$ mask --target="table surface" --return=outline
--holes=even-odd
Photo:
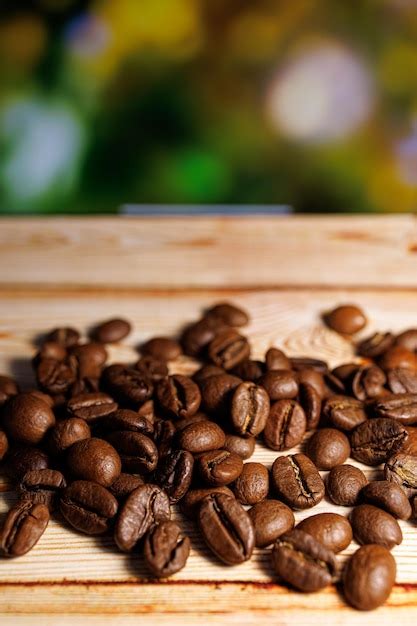
[[[370,318],[366,333],[374,329],[400,330],[417,324],[417,220],[412,216],[313,217],[165,218],[48,218],[0,219],[0,372],[15,374],[26,389],[34,384],[29,360],[34,351],[33,340],[47,328],[68,323],[86,331],[95,322],[117,315],[131,319],[135,329],[123,344],[109,347],[110,359],[135,362],[138,345],[152,334],[176,334],[184,322],[194,320],[208,304],[228,298],[248,309],[253,319],[246,330],[252,341],[254,358],[261,357],[270,345],[281,347],[290,355],[314,355],[334,365],[354,357],[351,344],[321,325],[319,313],[339,302],[355,302],[364,307]],[[191,523],[184,521],[184,528],[191,536],[192,552],[185,569],[167,581],[149,581],[140,556],[128,556],[114,551],[111,538],[91,538],[74,533],[53,521],[34,550],[20,559],[0,561],[0,624],[73,624],[78,617],[87,623],[191,624],[203,619],[208,624],[260,624],[272,622],[282,624],[380,624],[399,619],[408,624],[417,617],[417,530],[414,523],[401,523],[405,541],[394,551],[398,566],[397,584],[386,606],[366,615],[347,608],[334,586],[316,594],[298,594],[278,585],[270,566],[268,550],[257,550],[252,560],[237,567],[226,567],[210,556]],[[7,480],[0,478],[0,519],[15,497]],[[253,459],[270,465],[278,454],[258,444]],[[198,364],[184,356],[171,366],[172,371],[192,373]],[[347,514],[349,510],[323,502],[312,510],[296,514],[297,521],[310,514],[330,509]],[[339,559],[340,563],[356,548],[354,543]],[[370,476],[378,477],[378,470],[365,469]]]

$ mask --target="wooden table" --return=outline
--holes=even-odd
[[[4,219],[0,221],[0,372],[15,373],[25,388],[34,384],[29,362],[35,336],[49,327],[69,323],[85,331],[92,323],[116,315],[126,316],[134,323],[134,331],[124,344],[110,347],[110,360],[135,361],[137,344],[152,334],[175,334],[184,321],[195,319],[209,303],[227,298],[247,308],[254,318],[246,332],[252,337],[254,357],[261,357],[270,345],[282,346],[290,355],[310,354],[327,359],[331,365],[353,358],[352,345],[321,325],[320,312],[338,302],[353,301],[363,306],[370,318],[367,332],[376,328],[397,330],[417,324],[417,221],[413,216],[367,217],[139,218],[114,218]],[[90,539],[52,522],[34,551],[18,560],[0,560],[0,624],[72,624],[78,623],[215,624],[353,624],[410,623],[417,618],[417,530],[414,523],[402,523],[404,543],[393,551],[398,561],[397,585],[386,606],[368,615],[348,609],[333,587],[312,595],[296,594],[277,584],[270,568],[268,551],[258,550],[251,562],[230,569],[209,556],[190,523],[184,525],[194,544],[186,569],[163,583],[148,580],[141,558],[116,553],[110,538]],[[15,498],[5,479],[1,484],[1,515]],[[277,454],[259,445],[253,458],[270,464]],[[173,371],[193,372],[197,364],[184,357],[173,365]],[[337,508],[324,501],[313,512]],[[296,514],[299,520],[313,511]],[[340,561],[356,548],[353,544]]]

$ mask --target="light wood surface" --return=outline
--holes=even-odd
[[[205,307],[220,299],[229,298],[248,309],[253,320],[246,330],[252,341],[254,357],[261,357],[270,345],[282,346],[289,355],[313,355],[328,360],[331,365],[354,358],[351,344],[321,325],[320,313],[336,303],[353,301],[362,305],[370,317],[367,332],[377,328],[397,330],[417,325],[417,266],[415,221],[411,216],[371,218],[310,218],[178,219],[41,219],[0,221],[0,373],[13,372],[27,389],[34,385],[30,364],[34,338],[49,327],[69,323],[86,331],[91,324],[116,314],[130,318],[135,329],[124,343],[110,348],[110,360],[135,361],[139,344],[152,334],[176,334],[183,323],[197,317]],[[34,551],[19,559],[0,561],[0,624],[73,624],[77,618],[90,623],[172,623],[261,624],[269,622],[280,624],[374,624],[396,620],[411,624],[417,618],[417,529],[414,523],[401,523],[405,541],[394,552],[398,565],[397,586],[386,606],[369,615],[348,609],[334,587],[317,594],[304,595],[291,592],[278,584],[270,567],[268,550],[257,550],[252,560],[237,567],[225,567],[209,555],[192,524],[182,520],[194,546],[186,568],[167,582],[149,581],[141,558],[123,555],[114,550],[111,538],[92,539],[72,532],[53,521]],[[4,479],[0,484],[0,520],[15,497]],[[278,454],[258,444],[253,459],[270,465]],[[348,510],[324,502],[309,511],[296,513],[297,520],[325,509],[348,514]],[[172,365],[172,371],[192,372],[198,364],[184,357]],[[340,565],[356,547],[354,543],[339,559]],[[378,476],[378,470],[365,469],[370,476]]]

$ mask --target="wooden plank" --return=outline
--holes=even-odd
[[[40,286],[105,289],[162,289],[184,288],[199,289],[209,287],[231,288],[244,287],[249,288],[316,285],[321,286],[405,287],[414,289],[417,285],[417,221],[413,215],[396,216],[346,216],[246,217],[237,219],[221,217],[133,218],[61,218],[1,219],[0,224],[0,286],[19,289]]]

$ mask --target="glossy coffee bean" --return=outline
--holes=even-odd
[[[39,350],[36,354],[32,361],[33,366],[36,368],[39,363],[44,359],[52,359],[58,361],[64,361],[68,353],[66,348],[60,344],[56,342],[48,342],[43,343]]]
[[[4,408],[3,419],[3,428],[10,439],[16,442],[29,445],[35,445],[41,442],[48,430],[55,425],[55,417],[53,411],[46,403],[29,393],[21,393],[14,396],[9,400]]]
[[[141,405],[137,411],[138,415],[142,418],[146,419],[149,424],[153,425],[156,420],[155,405],[153,400],[148,400]]]
[[[306,416],[301,406],[294,400],[286,400],[282,399],[274,403],[271,407],[269,414],[263,433],[265,444],[270,448],[274,450],[284,450],[289,449],[300,443],[306,431]]]
[[[101,343],[115,343],[120,341],[126,337],[131,331],[131,324],[127,320],[120,318],[113,318],[99,324],[94,330],[94,338]]]
[[[293,530],[279,537],[272,548],[272,565],[280,579],[299,590],[305,592],[312,592],[317,591],[329,585],[332,581],[336,572],[336,563],[334,554],[313,537],[302,530]]]
[[[323,373],[312,368],[306,368],[297,371],[297,379],[300,386],[304,384],[313,387],[320,399],[324,398],[325,391],[325,387]]]
[[[197,459],[197,469],[202,480],[206,485],[217,486],[228,485],[238,478],[243,468],[243,461],[239,456],[231,452],[221,449],[204,453]]]
[[[407,426],[406,428],[408,436],[401,447],[398,451],[402,453],[414,456],[417,456],[417,427]]]
[[[200,506],[203,499],[212,494],[224,494],[233,498],[234,496],[233,492],[226,486],[220,486],[218,487],[200,488],[190,489],[180,501],[180,506],[183,513],[191,519],[196,519],[197,517]]]
[[[410,503],[402,488],[396,483],[385,480],[380,480],[371,482],[362,489],[361,494],[361,501],[374,505],[386,511],[396,518],[406,520],[411,517],[412,511]]]
[[[364,473],[358,468],[348,464],[344,464],[332,468],[327,477],[327,493],[331,501],[340,506],[354,506],[357,502],[362,488],[366,486],[368,481]]]
[[[197,413],[190,417],[186,418],[182,418],[175,421],[175,427],[178,434],[190,425],[206,421],[210,421],[210,417],[205,413],[199,410]]]
[[[74,417],[83,419],[89,423],[93,423],[107,417],[116,411],[118,406],[109,395],[98,391],[97,393],[81,394],[70,399],[67,404],[67,413],[69,417]]]
[[[408,437],[408,434],[404,426],[397,421],[389,418],[375,418],[364,422],[358,426],[352,431],[350,440],[351,444],[351,456],[358,461],[370,465],[377,465],[384,462],[400,448]]]
[[[28,499],[33,503],[37,503],[44,504],[48,507],[50,511],[54,510],[56,500],[61,491],[66,487],[66,483],[65,478],[62,473],[57,470],[49,469],[43,469],[41,470],[31,470],[24,475],[19,485],[19,491],[22,499]]]
[[[125,501],[128,495],[138,487],[144,485],[144,480],[140,476],[126,473],[122,472],[119,476],[108,488],[112,495],[117,499],[119,503]]]
[[[417,372],[403,368],[394,368],[387,371],[388,389],[395,394],[417,394]]]
[[[113,398],[119,402],[126,405],[136,407],[136,408],[151,398],[154,388],[152,382],[139,371],[135,368],[119,364],[114,364],[107,367],[103,373],[103,384]]]
[[[240,362],[231,372],[232,374],[237,376],[244,381],[253,382],[263,375],[264,371],[264,364],[260,361],[248,359]]]
[[[255,437],[241,437],[237,435],[231,434],[226,434],[225,442],[222,448],[228,451],[236,454],[245,460],[249,459],[253,454],[255,449]]]
[[[218,303],[206,311],[205,317],[210,317],[220,319],[225,325],[235,327],[245,326],[249,321],[249,316],[247,312],[233,304],[228,302]]]
[[[385,465],[384,472],[386,480],[398,484],[405,492],[408,498],[416,494],[417,494],[417,457],[416,457],[402,453],[396,453],[388,459]]]
[[[265,366],[267,371],[276,370],[288,370],[292,369],[290,360],[289,359],[282,350],[274,347],[270,347],[265,354]]]
[[[5,432],[0,430],[0,462],[4,459],[8,451],[9,447],[7,436]]]
[[[153,439],[158,451],[159,458],[161,458],[172,451],[176,446],[175,438],[176,436],[176,430],[173,421],[161,419],[155,422]]]
[[[356,305],[347,304],[345,305],[341,305],[330,311],[324,315],[324,320],[329,327],[339,333],[346,335],[352,335],[363,329],[367,322],[364,312]]]
[[[242,382],[240,378],[227,374],[214,375],[204,380],[201,384],[202,405],[208,413],[216,415],[222,415],[228,412],[231,399],[234,391]]]
[[[80,418],[69,418],[57,422],[55,426],[48,432],[47,439],[47,446],[50,453],[55,456],[62,454],[65,450],[78,441],[86,439],[91,436],[91,431],[89,426],[85,420]]]
[[[334,395],[342,395],[346,393],[346,384],[341,379],[330,372],[323,373],[323,378],[325,386],[325,397],[330,397]]]
[[[307,369],[313,369],[318,372],[324,374],[328,371],[328,365],[325,361],[311,357],[291,357],[290,362],[292,369],[297,372]]]
[[[73,527],[79,531],[91,535],[95,535],[102,534],[108,531],[114,521],[118,508],[118,503],[115,497],[103,486],[90,481],[82,480],[72,482],[63,492],[60,503],[60,511],[66,521]]]
[[[67,348],[77,345],[80,339],[80,333],[75,329],[71,327],[59,327],[50,331],[46,338],[47,341],[57,342]]]
[[[152,436],[154,432],[154,427],[152,423],[138,411],[137,412],[129,409],[118,409],[105,420],[102,425],[105,432],[122,431],[127,431],[141,433],[148,436]]]
[[[385,511],[375,506],[368,504],[362,504],[355,507],[350,514],[350,519],[355,540],[361,544],[378,544],[390,549],[397,545],[401,544],[403,538],[401,530],[399,525],[395,518]]]
[[[75,443],[68,449],[66,459],[67,464],[70,474],[75,478],[95,482],[105,487],[111,485],[121,472],[121,463],[120,456],[112,445],[106,441],[96,438],[88,438]]]
[[[158,401],[160,406],[165,413],[175,418],[181,417],[181,418],[193,416],[198,410],[201,402],[201,394],[198,386],[192,379],[186,376],[178,375],[173,375],[161,380],[158,384],[156,389]]]
[[[263,500],[267,497],[269,490],[269,474],[267,468],[261,463],[254,462],[244,463],[241,473],[234,483],[233,490],[235,496],[238,501],[245,505],[253,505]]]
[[[147,355],[163,361],[169,361],[174,360],[182,354],[182,348],[178,341],[169,337],[153,337],[141,346],[141,351],[143,355]]]
[[[114,448],[120,456],[122,468],[126,472],[144,474],[148,474],[152,472],[156,469],[158,461],[158,450],[153,440],[149,437],[139,432],[125,431],[115,431],[106,435],[106,439]]]
[[[272,499],[265,499],[253,506],[248,512],[253,524],[255,532],[255,546],[261,548],[265,547],[273,543],[279,537],[285,533],[289,532],[294,527],[295,521],[294,515],[290,508],[280,501]]]
[[[227,370],[234,368],[237,364],[250,357],[250,347],[247,339],[243,336],[233,329],[226,329],[219,332],[210,343],[208,347],[208,354],[209,358],[214,364]]]
[[[374,365],[366,365],[359,367],[354,375],[351,383],[353,395],[358,399],[364,401],[373,398],[375,398],[383,393],[386,380],[386,376],[382,369]]]
[[[338,378],[343,384],[346,388],[350,388],[352,383],[353,378],[358,370],[358,363],[343,363],[333,369],[330,373]]]
[[[158,577],[167,577],[172,575],[184,568],[188,558],[190,550],[190,541],[188,537],[184,537],[179,526],[175,521],[165,521],[157,524],[149,530],[146,536],[144,544],[144,558],[146,563],[152,574]]]
[[[167,495],[158,485],[146,484],[134,490],[127,498],[119,513],[115,528],[114,539],[119,549],[125,552],[131,552],[148,531],[153,525],[170,519],[170,510],[169,499]]]
[[[253,524],[248,514],[242,506],[235,498],[222,494],[211,494],[202,501],[198,514],[199,527],[204,540],[217,557],[225,563],[231,565],[241,563],[249,559],[252,555],[255,539]]]
[[[77,377],[77,364],[75,359],[71,356],[63,361],[50,358],[44,358],[40,360],[36,367],[36,377],[39,388],[46,393],[54,395],[61,394],[66,394],[75,382]]]
[[[44,533],[49,522],[50,516],[48,507],[44,504],[33,503],[29,499],[19,500],[9,511],[2,528],[0,539],[0,548],[4,555],[10,557],[22,556],[31,550],[36,544]]]
[[[417,368],[417,355],[403,346],[395,345],[386,351],[385,351],[379,360],[379,364],[382,369],[387,370],[395,368],[402,368],[416,370]]]
[[[325,470],[329,470],[338,465],[343,464],[350,454],[350,447],[349,440],[343,432],[333,428],[323,428],[315,432],[309,440],[307,444],[306,451],[307,456],[311,459],[318,469]]]
[[[18,394],[19,392],[19,388],[17,382],[12,378],[8,376],[4,375],[0,375],[0,407],[4,405],[9,398]]]
[[[346,565],[343,575],[343,589],[346,600],[355,608],[361,610],[372,610],[382,605],[388,598],[395,582],[396,572],[395,560],[389,551],[381,545],[364,545],[355,552]]]
[[[314,386],[306,382],[301,382],[299,385],[299,394],[298,399],[306,417],[306,429],[309,430],[314,429],[318,426],[321,414],[321,403],[322,405],[321,397]]]
[[[176,450],[164,456],[161,460],[154,474],[154,481],[165,491],[169,498],[171,503],[176,503],[186,494],[191,484],[193,472],[194,459],[191,453],[185,450]]]
[[[334,513],[320,513],[306,518],[299,523],[296,528],[309,534],[322,544],[326,548],[331,551],[337,553],[348,547],[351,542],[353,537],[352,532],[352,528],[347,518],[341,515]]]
[[[405,347],[407,349],[412,352],[417,352],[417,328],[412,328],[404,331],[396,336],[395,340],[395,344],[399,346]]]
[[[227,327],[218,317],[206,317],[186,327],[181,337],[181,343],[184,353],[192,357],[198,357],[202,356],[203,351],[205,352],[208,346],[218,333]]]
[[[342,430],[350,431],[360,424],[366,421],[367,417],[364,406],[364,403],[360,400],[342,395],[335,395],[327,398],[323,406],[323,414],[333,426]]]
[[[395,338],[393,334],[389,332],[375,332],[375,333],[361,341],[357,345],[357,353],[366,358],[377,358],[384,354],[387,350],[393,346]]]
[[[196,422],[184,427],[178,434],[178,446],[183,449],[195,454],[219,449],[223,447],[226,437],[224,431],[215,423],[208,420]]]
[[[271,476],[272,487],[280,498],[284,500],[288,505],[295,509],[305,509],[313,507],[323,499],[325,491],[324,483],[317,469],[310,459],[302,453],[291,455],[278,457],[272,465]]]
[[[405,393],[399,394],[390,394],[376,400],[372,403],[371,408],[373,414],[379,417],[384,417],[394,419],[403,424],[410,425],[417,423],[417,394]]]
[[[252,382],[242,382],[234,391],[231,403],[231,418],[232,426],[235,432],[240,435],[251,436],[255,436],[262,432],[268,419],[270,403],[268,395],[264,388]]]
[[[21,445],[12,445],[8,452],[5,464],[5,472],[14,480],[20,480],[28,471],[46,469],[49,465],[49,459],[47,454],[42,450],[33,447]]]
[[[298,382],[296,374],[294,372],[287,370],[270,370],[258,380],[259,385],[264,387],[271,401],[274,401],[282,399],[291,399],[296,397],[298,393]]]
[[[201,367],[193,376],[193,380],[201,387],[201,383],[206,379],[212,377],[210,376],[225,374],[225,370],[222,368],[212,364],[206,364]]]
[[[167,365],[166,361],[156,358],[150,355],[145,355],[139,359],[135,366],[136,369],[142,374],[144,378],[150,379],[153,383],[157,383],[164,378],[169,375],[169,369]]]

